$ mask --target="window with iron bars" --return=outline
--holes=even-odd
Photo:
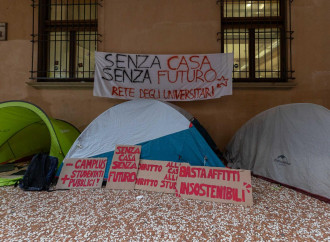
[[[75,81],[93,81],[94,73],[94,54],[97,49],[97,44],[100,40],[100,36],[97,31],[97,22],[98,8],[100,0],[32,0],[33,13],[32,54],[32,62],[31,79],[35,79],[38,81],[48,82]],[[38,32],[35,34],[35,21],[37,25]]]
[[[222,53],[234,53],[233,81],[238,82],[285,82],[293,78],[291,50],[292,38],[293,31],[291,29],[291,4],[293,0],[255,0],[251,1],[245,0],[219,0],[221,13],[221,29],[220,36]]]

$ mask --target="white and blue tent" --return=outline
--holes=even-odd
[[[122,103],[107,110],[90,123],[77,139],[72,146],[65,158],[79,158],[108,157],[105,179],[108,173],[114,151],[116,145],[142,145],[141,159],[158,160],[181,162],[187,162],[192,165],[220,167],[225,166],[216,153],[219,151],[214,143],[206,131],[193,116],[175,105],[155,100],[147,100],[139,99]],[[61,169],[59,169],[58,174],[59,175]]]

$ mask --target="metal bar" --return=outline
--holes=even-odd
[[[223,21],[226,24],[231,24],[229,23],[236,24],[247,22],[252,25],[252,24],[257,25],[266,25],[270,23],[273,24],[282,24],[283,22],[282,20],[275,16],[271,16],[273,17],[259,17],[261,18],[255,17],[248,17],[244,18],[234,17],[224,18]]]
[[[82,60],[83,64],[82,62],[83,74],[83,79],[85,76],[85,47],[86,41],[85,43],[86,37],[86,27],[84,27],[83,36],[83,47]],[[86,19],[86,3],[85,1],[87,0],[84,0],[84,22]],[[80,38],[79,39],[80,41]]]
[[[258,78],[260,78],[261,74],[260,58],[260,33],[261,29],[259,27],[257,30],[257,37],[258,45],[257,43],[258,49],[257,51],[258,55],[258,75],[255,76]],[[258,2],[257,9],[257,13],[258,19],[260,19],[259,8],[259,0]],[[264,43],[264,49],[265,47],[265,41]],[[256,53],[252,54],[255,56]],[[265,38],[265,34],[264,32],[264,36]]]
[[[221,0],[220,5],[220,12],[221,26],[220,37],[221,41],[220,46],[221,44],[221,53],[224,53],[225,38],[224,29],[223,21],[224,17],[224,2],[225,1]]]
[[[95,33],[95,35],[94,40],[95,38],[94,42],[95,40],[94,45],[95,51],[96,51],[98,47],[97,48],[97,44],[98,38],[96,30],[94,33]],[[98,16],[98,5],[96,5],[95,8],[95,17]],[[95,73],[95,69],[93,72],[93,76]],[[97,2],[98,4],[98,1]],[[95,65],[95,62],[94,63]]]
[[[65,82],[69,80],[71,82],[83,82],[81,81],[88,82],[93,82],[93,78],[78,78],[74,77],[70,78],[72,77],[62,78],[51,78],[45,77],[42,77],[38,78],[34,78],[38,80],[38,82]]]
[[[235,32],[234,28],[231,28],[231,34],[232,42],[231,40],[233,52],[233,53],[235,57],[235,40],[236,42],[235,36]],[[232,0],[231,3],[232,6],[231,7],[232,10],[231,17],[234,17],[234,4]],[[234,76],[235,75],[237,71],[234,69],[233,68],[234,72]],[[227,52],[228,54],[228,51]]]
[[[52,61],[56,61],[56,52],[57,40],[56,36],[57,38],[57,33],[58,32],[54,31],[55,35],[54,50],[54,60]],[[53,18],[57,19],[57,0],[56,0],[55,5],[55,17]],[[55,66],[54,67],[54,77],[56,77],[56,73]],[[55,27],[56,29],[56,25],[55,23]]]
[[[250,64],[249,66],[250,78],[255,78],[255,29],[251,29],[253,28],[249,29],[249,51],[250,55],[249,58]]]
[[[97,44],[98,38],[96,30],[94,33],[95,33],[94,42],[95,40],[94,44],[95,52],[97,49]],[[95,17],[98,16],[98,5],[96,5],[95,8]],[[97,3],[99,2],[96,0],[96,4]]]
[[[47,47],[46,51],[47,55],[45,59],[43,60],[45,63],[46,67],[45,72],[46,70],[46,75],[44,76],[48,77],[50,74],[50,68],[51,44],[52,38],[51,33],[52,29],[50,28],[48,32],[48,30],[49,26],[46,24],[47,27],[44,32],[46,34],[47,38],[47,40],[44,40]],[[48,15],[47,16],[46,21],[51,21],[51,16],[52,12],[51,8],[52,0],[48,0],[47,7],[48,11]]]
[[[63,29],[63,25],[61,25],[61,29],[60,33],[61,37],[60,48],[60,62],[59,60],[60,68],[60,79],[62,76],[62,49],[63,31],[62,27]],[[61,0],[61,6],[60,4],[61,8],[60,6],[61,10],[61,22],[63,22],[63,3],[62,1],[64,0]]]
[[[35,34],[34,35],[35,31],[34,27],[35,21],[35,2],[36,1],[32,0],[32,19],[33,17],[32,22],[32,36],[31,34],[32,40],[32,52],[31,69],[31,74],[30,79],[33,79],[34,75],[33,77],[34,69],[34,50]]]
[[[286,80],[287,78],[287,71],[286,73],[287,65],[287,61],[286,43],[285,45],[286,39],[286,25],[287,24],[283,24],[281,30],[281,42],[280,40],[281,48],[281,76],[282,80]],[[284,21],[284,23],[286,23],[286,19],[287,19],[286,15],[286,11],[285,0],[281,0],[280,3],[282,17]]]
[[[245,61],[246,65],[250,66],[249,57],[250,55],[248,51],[247,50],[247,34],[248,36],[247,30],[248,30],[247,26],[247,22],[245,22],[244,30],[244,34],[245,48]],[[250,69],[246,67],[245,69],[246,74],[246,78],[250,76],[249,70]],[[245,17],[247,17],[247,0],[245,0]]]
[[[65,67],[66,71],[65,75],[66,79],[69,75],[68,74],[69,71],[68,70],[68,43],[69,35],[68,37],[69,27],[68,22],[69,18],[69,1],[67,1],[66,6],[66,20],[65,22],[67,23],[66,26],[66,48],[65,59],[66,59],[65,63]]]
[[[267,29],[263,29],[264,31],[264,51],[263,49],[264,53],[264,73],[266,79],[267,75],[267,64],[266,66],[267,62],[267,51],[266,53],[267,47],[266,49],[267,45],[267,41],[266,37],[267,33]]]
[[[239,73],[239,77],[241,78],[241,47],[240,49],[241,45],[240,43],[241,37],[241,27],[239,27],[239,40],[238,38],[239,42],[239,71],[238,69]],[[238,3],[238,7],[239,5],[238,9],[239,13],[238,15],[240,18],[240,3]]]
[[[76,44],[76,33],[73,31],[71,31],[70,34],[70,59],[69,64],[70,62],[69,71],[69,77],[71,78],[75,78],[75,72],[76,60],[75,56],[76,52],[75,48]]]
[[[90,32],[89,38],[88,45],[89,43],[88,52],[89,50],[88,67],[88,76],[91,77],[91,46],[92,32],[90,28],[89,30],[89,34]],[[92,0],[90,0],[90,5],[89,9],[90,21],[92,20]]]
[[[48,5],[47,4],[48,0],[39,0],[39,6],[38,27],[38,59],[37,70],[38,68],[37,76],[40,77],[44,77],[46,76],[47,64],[46,62],[47,58],[47,45],[45,29],[45,20],[47,19],[48,13],[49,12],[47,7]]]
[[[293,71],[292,62],[292,37],[293,31],[292,33],[291,17],[291,5],[293,0],[289,0],[289,23],[290,37],[289,41],[290,55],[290,71],[291,73],[290,78],[292,78],[292,69]]]
[[[271,42],[271,49],[270,47],[271,51],[271,78],[273,78],[273,28],[271,28],[271,39],[272,37]],[[270,16],[272,16],[272,5],[273,1],[270,1]]]
[[[251,1],[251,6],[250,11],[251,15],[250,15],[252,19],[253,15],[253,1]]]
[[[69,76],[70,78],[74,78],[75,68],[75,40],[75,34],[74,30],[71,30],[70,29],[70,36],[69,41],[70,45],[69,52]],[[71,0],[73,1],[72,8],[72,16],[71,25],[71,29],[75,26],[75,0]]]
[[[76,62],[75,67],[75,71],[76,71],[75,75],[78,79],[79,71],[77,63],[79,62],[79,56],[80,52],[79,49],[80,39],[79,32],[76,32],[75,50],[75,51],[77,55],[74,56],[76,56],[75,60]],[[81,18],[80,13],[80,9],[81,3],[80,5],[79,0],[78,1],[78,20],[82,19]],[[77,37],[78,35],[78,39]],[[80,24],[79,25],[80,27]]]
[[[268,69],[267,68],[267,44],[268,44],[266,40],[265,39],[266,44],[265,47],[265,51],[264,49],[265,53],[266,60],[265,63],[265,78],[267,78]],[[264,3],[263,7],[264,9],[264,17],[266,17],[266,2],[265,0],[263,1]],[[272,49],[272,35],[270,35],[270,39],[271,47]],[[264,38],[267,39],[266,32]],[[259,8],[258,12],[260,10]],[[272,56],[271,57],[272,59]]]
[[[49,26],[53,28],[56,26],[54,25],[58,25],[62,24],[63,26],[70,25],[76,27],[80,26],[81,25],[91,26],[90,25],[93,27],[97,26],[97,20],[91,20],[93,21],[85,20],[70,20],[63,22],[57,20],[52,21],[46,20],[45,22],[47,26]],[[74,9],[73,10],[74,12]]]

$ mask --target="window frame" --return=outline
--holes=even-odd
[[[291,43],[293,31],[291,31],[291,6],[292,0],[289,0],[289,17],[288,12],[287,0],[279,0],[279,16],[242,17],[224,17],[225,4],[232,0],[220,0],[221,27],[220,36],[221,53],[224,53],[225,49],[225,29],[248,29],[248,43],[249,77],[245,78],[233,78],[233,82],[252,82],[256,83],[261,82],[288,82],[289,79],[294,79],[292,76],[293,71],[289,69],[289,63],[292,70],[291,51]],[[267,77],[259,78],[256,77],[256,54],[255,50],[256,38],[255,30],[259,28],[278,28],[280,35],[280,74],[279,78],[271,78]],[[290,31],[287,31],[287,25],[288,17],[290,22]],[[247,4],[248,0],[236,0],[237,2],[241,2]],[[265,0],[257,0],[264,4]],[[290,42],[289,47],[287,42],[288,38]],[[289,38],[285,37],[289,32]],[[288,46],[290,51],[288,52]],[[288,75],[289,72],[292,75]]]
[[[51,10],[50,12],[52,1],[50,0],[38,0],[38,3],[35,3],[37,0],[33,0],[33,8],[38,8],[38,33],[34,35],[34,28],[33,26],[32,42],[38,44],[37,49],[37,71],[33,70],[33,62],[32,64],[31,79],[35,79],[39,82],[93,82],[95,78],[85,77],[76,77],[76,67],[77,65],[76,48],[78,44],[77,37],[77,32],[95,32],[95,40],[88,40],[88,42],[100,42],[99,38],[100,34],[98,34],[98,18],[85,20],[50,20]],[[49,57],[50,53],[49,49],[51,44],[50,35],[53,32],[59,33],[67,32],[68,34],[69,51],[68,58],[69,66],[68,77],[48,77],[49,69]],[[84,2],[85,5],[92,6],[92,2],[90,0],[89,4]],[[61,2],[60,7],[69,5]],[[94,4],[97,6],[100,5],[97,0]],[[56,36],[54,42],[56,45]],[[33,15],[33,22],[35,18]],[[32,55],[34,55],[34,49],[33,51]],[[96,44],[95,48],[97,48]],[[34,9],[33,14],[34,16]]]

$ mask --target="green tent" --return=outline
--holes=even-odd
[[[0,166],[7,167],[16,162],[31,158],[35,154],[41,152],[47,152],[50,156],[57,157],[60,164],[73,143],[79,135],[80,133],[74,126],[64,121],[51,118],[47,116],[45,112],[35,105],[27,102],[19,101],[9,101],[7,102],[0,103]],[[0,186],[14,184],[17,178],[0,178]]]

